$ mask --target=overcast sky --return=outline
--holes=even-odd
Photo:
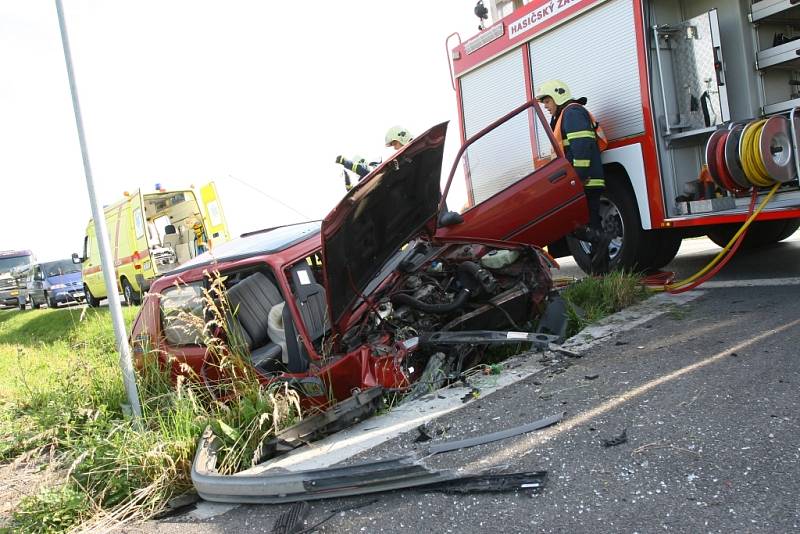
[[[332,162],[337,154],[385,158],[392,153],[382,145],[387,127],[399,122],[416,134],[441,121],[451,120],[448,153],[453,154],[458,135],[455,95],[451,87],[444,43],[446,36],[457,30],[465,39],[476,33],[477,20],[472,13],[475,0],[349,0],[309,2],[280,2],[248,0],[63,0],[96,188],[101,204],[112,204],[128,190],[152,190],[157,182],[171,190],[216,181],[230,228],[234,234],[278,224],[323,217],[345,194],[339,168]],[[31,248],[41,261],[65,257],[80,250],[90,211],[64,61],[54,0],[0,0],[0,152],[2,249]]]

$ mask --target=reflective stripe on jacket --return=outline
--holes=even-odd
[[[586,188],[601,188],[605,186],[603,169],[601,159],[601,150],[607,146],[605,134],[596,122],[590,112],[580,104],[572,102],[562,109],[553,127],[553,131],[557,141],[561,144],[568,160],[573,166]]]

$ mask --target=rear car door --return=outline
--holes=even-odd
[[[463,222],[439,227],[435,237],[449,240],[470,239],[511,241],[542,246],[553,243],[588,221],[588,207],[581,182],[556,142],[537,102],[531,101],[521,105],[481,129],[468,138],[459,151],[445,187],[444,196],[448,209],[461,211]]]

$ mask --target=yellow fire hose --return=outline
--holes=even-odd
[[[768,194],[762,201],[757,208],[748,218],[739,230],[733,236],[725,246],[708,265],[693,275],[681,281],[659,287],[651,288],[656,291],[675,291],[691,284],[713,269],[724,257],[739,238],[748,228],[761,212],[774,195],[781,183],[777,182],[772,188]]]

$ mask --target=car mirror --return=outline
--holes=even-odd
[[[439,220],[439,227],[445,227],[460,224],[463,222],[463,218],[461,214],[453,211],[446,211],[440,215]]]
[[[72,257],[72,262],[75,264],[81,264],[84,260],[84,258],[82,258],[77,254],[79,253],[73,253],[71,257]]]

